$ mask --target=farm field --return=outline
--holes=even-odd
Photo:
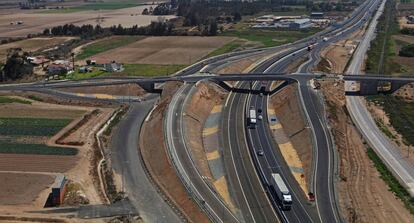
[[[53,10],[55,9],[43,11],[45,12],[43,13],[70,13],[83,11],[96,10],[113,10],[127,8],[133,7],[141,5],[148,1],[142,0],[111,0],[113,1],[109,1],[92,3],[83,4],[78,6],[74,6],[69,8],[61,9]]]
[[[97,41],[91,44],[89,44],[85,46],[80,48],[80,53],[76,55],[76,59],[79,60],[85,59],[97,54],[100,53],[113,49],[124,46],[144,38],[145,37],[137,36],[110,36],[112,37],[105,38]]]
[[[21,48],[25,51],[30,52],[36,51],[42,49],[46,49],[63,43],[69,40],[74,39],[76,38],[74,37],[54,37],[50,38],[36,38],[28,39],[0,45],[0,62],[5,62],[7,55],[7,51],[12,48]]]
[[[33,202],[41,191],[47,189],[49,185],[53,183],[54,179],[53,175],[34,174],[14,173],[0,173],[0,181],[2,182],[0,185],[0,205],[7,205],[28,204]]]
[[[80,158],[77,156],[67,156],[45,155],[36,155],[14,154],[0,154],[0,171],[17,171],[40,172],[50,172],[54,173],[65,172],[73,168],[76,163]]]
[[[132,64],[148,64],[181,65],[190,64],[195,62],[207,55],[216,49],[219,48],[232,41],[235,38],[229,37],[199,37],[181,36],[179,37],[148,37],[142,40],[111,50],[95,55],[94,58],[104,60],[114,60],[121,63]]]
[[[96,25],[99,23],[102,27],[106,27],[121,24],[125,27],[130,27],[134,25],[142,26],[150,24],[152,20],[157,22],[158,16],[148,15],[141,15],[143,9],[150,6],[143,5],[135,7],[112,10],[90,10],[82,11],[84,10],[68,13],[47,13],[28,11],[21,11],[10,13],[0,14],[0,37],[24,37],[30,34],[43,32],[44,28],[49,28],[60,25],[69,24],[80,25],[87,24]],[[11,25],[10,22],[22,21],[23,25]],[[173,18],[175,16],[164,16],[165,19]],[[104,18],[97,22],[98,17]]]

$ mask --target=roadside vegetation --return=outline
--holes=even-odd
[[[104,39],[88,45],[83,48],[82,47],[82,52],[76,56],[76,59],[79,60],[85,59],[97,54],[113,49],[124,46],[139,40],[143,39],[143,37],[137,36],[117,36],[110,38]]]
[[[31,102],[30,101],[17,98],[10,97],[4,96],[0,96],[0,104],[16,103],[27,104],[31,104]]]
[[[231,42],[230,42],[208,54],[205,58],[216,56],[231,52],[236,50],[242,47],[245,43],[244,41],[239,40],[235,40]]]
[[[369,148],[367,150],[368,157],[371,159],[379,173],[380,173],[381,177],[388,186],[389,188],[394,194],[397,197],[402,201],[405,207],[409,210],[411,214],[414,214],[414,198],[412,198],[408,192],[399,182],[387,168],[386,166],[374,151],[373,149]]]

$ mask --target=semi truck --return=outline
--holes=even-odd
[[[255,128],[256,122],[257,124],[256,111],[254,107],[250,107],[248,115],[248,120],[247,120],[249,128]]]
[[[292,202],[292,198],[288,188],[287,187],[279,173],[272,173],[272,177],[271,186],[273,187],[276,197],[276,199],[283,210],[290,210],[291,208]]]

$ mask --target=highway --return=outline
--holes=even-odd
[[[173,97],[168,107],[167,116],[164,123],[164,132],[166,137],[170,157],[181,180],[193,199],[207,214],[210,218],[216,222],[238,222],[237,218],[234,215],[228,208],[211,186],[207,184],[203,177],[198,170],[188,150],[183,127],[183,114],[188,96],[194,84],[185,84],[179,89]]]
[[[414,196],[414,167],[407,159],[404,155],[400,153],[396,145],[386,136],[382,132],[378,127],[366,107],[365,103],[362,98],[347,96],[346,101],[347,108],[354,122],[368,143],[396,177],[412,196]],[[357,48],[349,67],[347,73],[353,74],[360,73],[366,52],[367,52],[370,42],[374,36],[375,28],[377,24],[377,19],[382,13],[385,2],[384,0],[381,7],[378,11],[363,39]],[[346,82],[346,90],[350,88],[351,82]]]
[[[304,200],[300,189],[295,181],[292,177],[289,169],[279,154],[275,154],[274,145],[266,123],[259,122],[256,130],[248,130],[252,149],[254,150],[260,148],[264,150],[264,158],[255,157],[259,160],[259,170],[268,182],[270,179],[270,172],[275,171],[281,173],[287,183],[293,196],[295,205],[292,209],[293,214],[284,212],[289,222],[300,222],[304,221],[315,222],[340,222],[341,220],[337,203],[334,179],[335,175],[334,160],[335,159],[332,144],[332,140],[327,130],[323,106],[317,96],[309,86],[306,78],[299,81],[299,90],[300,96],[308,121],[313,133],[314,152],[313,177],[311,181],[311,192],[313,188],[316,199],[316,208],[317,214],[314,214],[315,210],[308,206],[306,200]],[[378,1],[371,1],[363,7],[368,7],[368,11],[360,11],[361,16],[355,15],[355,19],[345,27],[339,31],[334,36],[330,37],[328,41],[323,41],[314,44],[315,48],[312,51],[307,62],[300,67],[298,72],[310,71],[310,68],[318,62],[320,50],[332,42],[345,37],[361,27],[371,14],[369,13],[376,5]],[[309,53],[306,50],[298,48],[297,50],[286,57],[279,60],[275,63],[267,68],[264,72],[281,72],[293,61]],[[256,95],[251,95],[248,104],[267,112],[267,96],[263,97]],[[264,111],[263,118],[267,121],[267,115]]]

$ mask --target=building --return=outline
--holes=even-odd
[[[53,205],[57,206],[63,203],[64,197],[65,191],[66,193],[67,180],[65,176],[61,174],[59,174],[55,179],[55,181],[53,185],[52,186],[52,201]]]
[[[295,19],[297,20],[292,20],[289,24],[289,28],[294,29],[301,29],[308,28],[312,27],[312,24],[310,19]]]
[[[310,18],[311,17],[313,19],[317,19],[324,18],[324,13],[322,12],[311,12]]]
[[[63,75],[72,70],[73,70],[72,63],[66,60],[54,60],[47,68],[47,74],[50,75]]]

